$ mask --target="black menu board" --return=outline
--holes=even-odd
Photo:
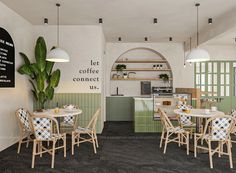
[[[13,41],[11,37],[8,32],[4,29],[0,27],[0,87],[15,87],[15,50]]]

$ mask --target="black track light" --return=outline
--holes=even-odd
[[[118,41],[122,41],[121,37],[118,37]]]
[[[213,22],[213,19],[212,18],[208,18],[208,23],[210,26]]]
[[[157,18],[154,18],[153,23],[156,24],[157,24]]]
[[[47,25],[48,23],[48,18],[44,18],[44,24]]]
[[[146,41],[148,41],[148,38],[146,37],[143,39]]]
[[[172,41],[174,39],[171,37],[169,37],[169,41]]]
[[[99,18],[99,24],[102,24],[103,23],[103,19],[101,18]]]

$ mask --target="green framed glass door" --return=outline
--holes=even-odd
[[[200,88],[202,92],[202,98],[213,99],[217,101],[216,105],[218,109],[226,113],[230,112],[232,108],[236,108],[235,86],[236,62],[232,61],[209,61],[207,62],[195,63],[195,86],[196,88]]]

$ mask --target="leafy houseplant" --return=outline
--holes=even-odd
[[[58,69],[54,71],[52,71],[54,64],[54,62],[52,62],[46,61],[47,50],[45,41],[43,37],[39,37],[36,42],[35,51],[35,58],[36,62],[31,62],[25,54],[21,52],[19,53],[21,57],[22,57],[24,61],[23,65],[19,67],[18,72],[23,75],[27,75],[29,76],[29,80],[32,86],[32,92],[35,100],[39,103],[40,109],[44,109],[44,105],[47,100],[52,100],[54,95],[54,90],[58,85],[60,78],[60,70]]]
[[[125,68],[126,70],[126,65],[124,64],[117,64],[116,67],[117,72],[119,71],[122,72]]]
[[[159,77],[161,79],[165,82],[168,82],[169,80],[169,76],[166,74],[160,74]]]

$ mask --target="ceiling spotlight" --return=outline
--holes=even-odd
[[[103,23],[103,19],[101,18],[99,18],[99,23],[102,24]]]
[[[172,37],[169,37],[169,41],[172,41],[173,40]]]
[[[47,25],[48,23],[48,18],[44,18],[44,24]]]
[[[212,18],[208,18],[208,23],[210,26],[213,22],[213,19]]]
[[[122,41],[121,37],[118,37],[118,41]]]
[[[143,39],[146,41],[148,41],[148,38],[146,37]]]
[[[157,18],[154,18],[153,23],[156,24],[157,24]]]
[[[234,42],[236,43],[236,38],[234,38]]]

